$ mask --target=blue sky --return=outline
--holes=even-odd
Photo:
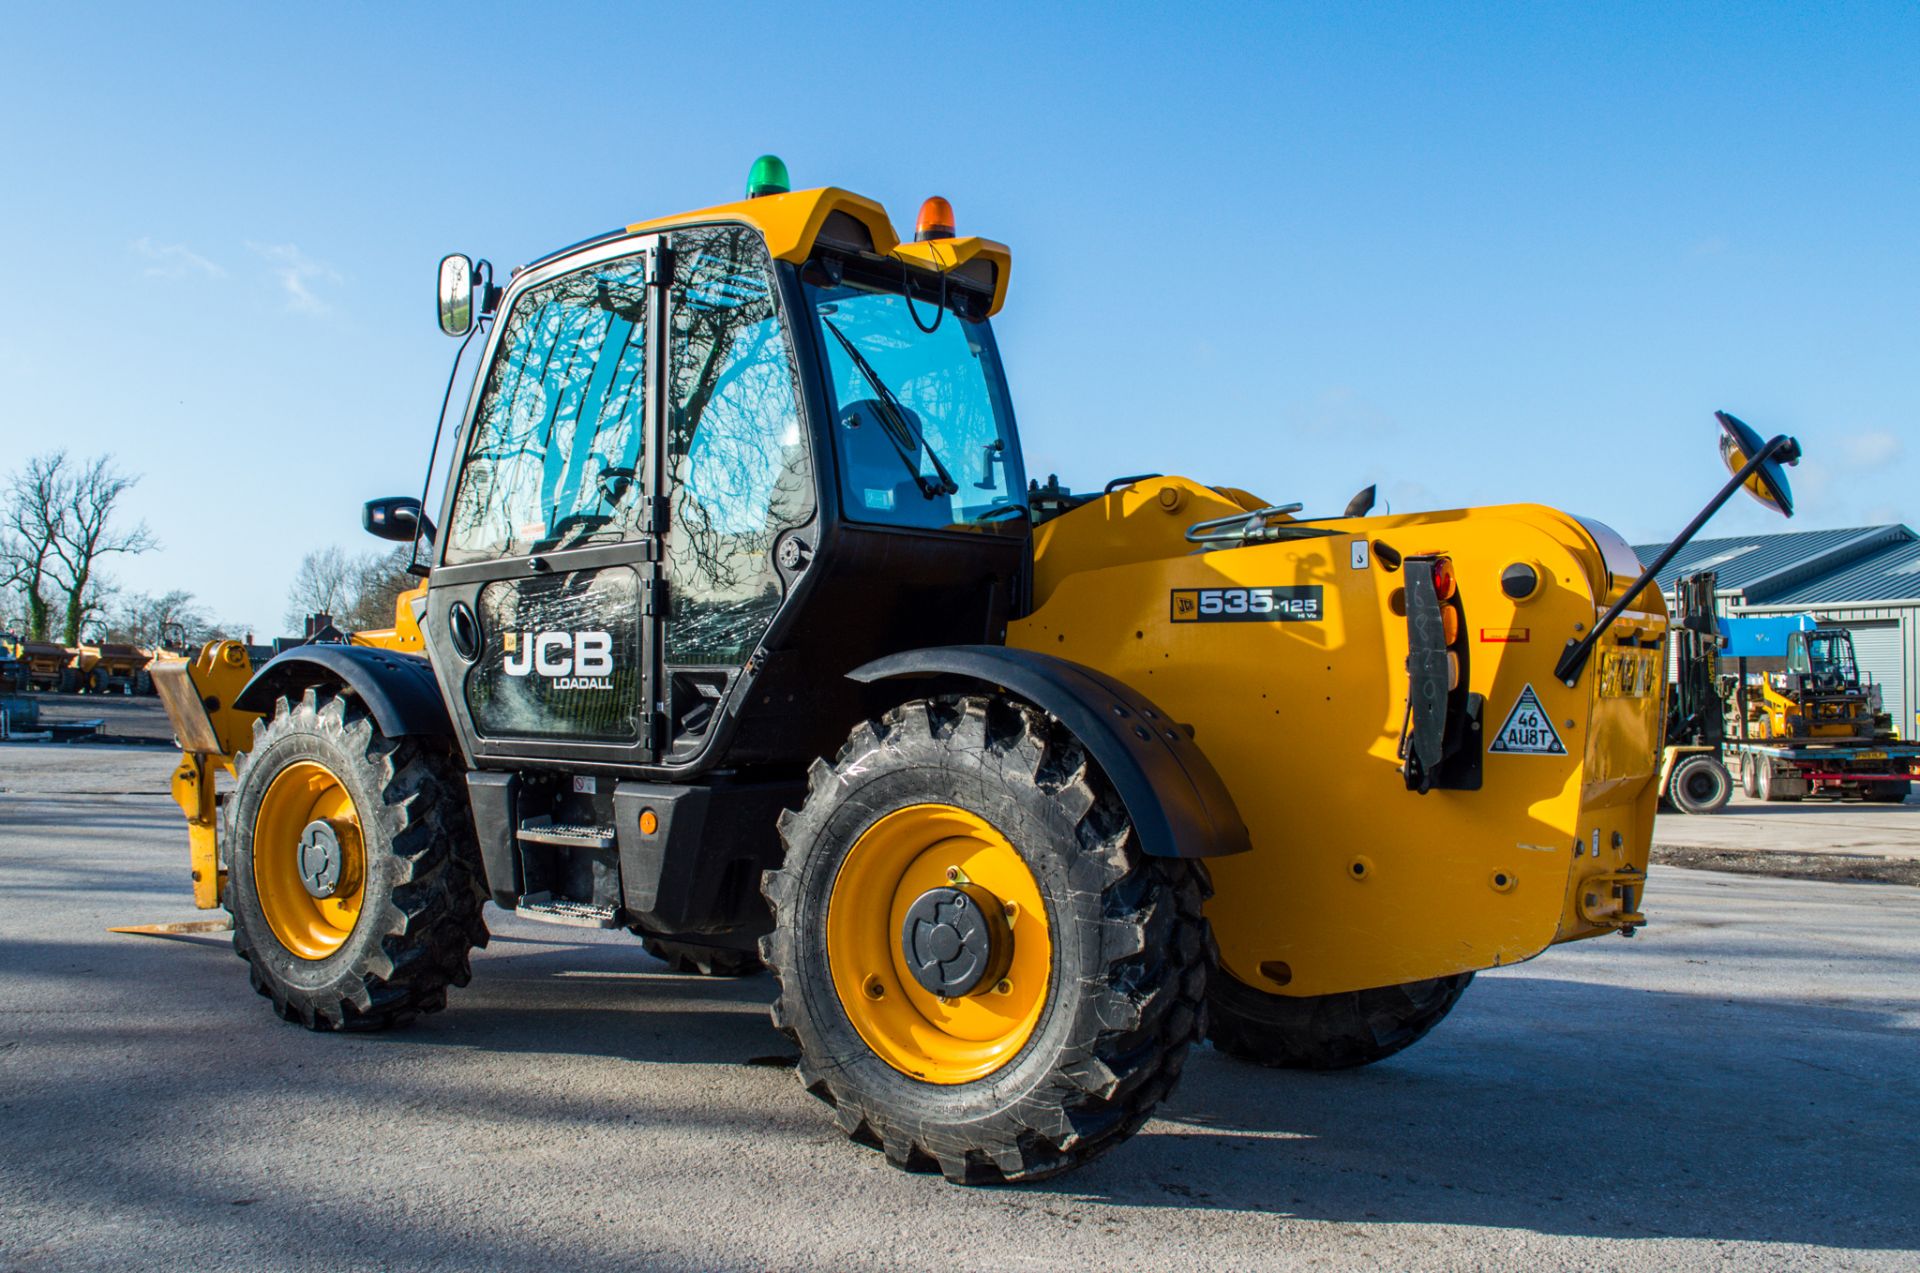
[[[1919,519],[1920,8],[1773,6],[954,6],[334,6],[14,6],[0,40],[0,233],[8,247],[8,304],[0,308],[0,434],[12,457],[53,445],[112,452],[144,478],[133,503],[165,550],[108,568],[130,590],[192,589],[220,619],[277,631],[289,577],[311,547],[377,547],[357,529],[363,499],[418,489],[452,346],[430,319],[433,266],[450,249],[510,265],[620,223],[736,198],[755,154],[782,154],[798,185],[837,184],[880,198],[904,224],[929,192],[952,198],[962,227],[1013,246],[1013,291],[997,325],[1033,474],[1084,487],[1130,471],[1174,471],[1330,512],[1371,481],[1401,510],[1532,499],[1603,519],[1638,542],[1673,532],[1719,482],[1712,409],[1801,437],[1809,457],[1793,474],[1805,527]],[[1721,534],[1782,524],[1743,500],[1714,527]]]

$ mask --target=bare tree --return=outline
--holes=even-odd
[[[303,558],[291,588],[284,620],[290,631],[302,632],[310,614],[327,614],[345,631],[358,631],[391,626],[397,596],[419,582],[405,570],[408,559],[406,548],[355,555],[331,546],[310,552]]]
[[[356,564],[337,546],[310,551],[303,557],[290,588],[284,622],[290,632],[301,632],[308,616],[314,614],[342,616],[351,602],[357,580]]]
[[[158,596],[136,593],[123,596],[112,609],[106,622],[106,639],[148,648],[165,645],[174,648],[191,648],[213,637],[214,626],[191,592],[174,590]]]
[[[30,640],[45,641],[49,635],[51,604],[45,592],[56,564],[55,550],[66,516],[74,477],[64,450],[30,458],[24,468],[10,476],[6,485],[4,514],[0,524],[0,577],[6,586],[20,590],[24,606],[25,634]]]
[[[72,470],[65,491],[67,501],[52,539],[52,558],[47,573],[67,594],[63,640],[69,645],[77,644],[84,620],[100,606],[89,594],[100,559],[111,554],[140,554],[158,546],[157,540],[142,522],[127,530],[114,526],[115,506],[140,479],[120,472],[109,456],[99,456]]]
[[[419,584],[419,580],[406,570],[410,555],[408,549],[402,547],[386,552],[371,552],[360,558],[355,581],[353,604],[346,610],[344,626],[354,632],[393,626],[397,597]]]

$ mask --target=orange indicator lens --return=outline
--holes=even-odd
[[[915,241],[923,241],[953,238],[955,233],[955,216],[951,205],[945,197],[933,196],[925,200],[920,208],[916,224]]]

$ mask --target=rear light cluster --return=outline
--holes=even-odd
[[[1437,787],[1471,791],[1480,787],[1481,717],[1484,704],[1480,696],[1467,692],[1469,646],[1462,598],[1451,559],[1437,554],[1404,557],[1407,586],[1394,590],[1389,599],[1390,608],[1408,621],[1408,712],[1400,752],[1409,789],[1423,792]]]
[[[1463,609],[1458,593],[1457,581],[1449,557],[1432,558],[1432,576],[1435,593],[1440,603],[1444,642],[1448,648],[1448,689],[1450,693],[1458,691],[1463,679],[1467,649],[1462,636],[1464,629]]]

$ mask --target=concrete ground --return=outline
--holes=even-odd
[[[189,919],[183,828],[163,789],[172,755],[159,749],[0,747],[0,1268],[485,1268],[540,1270],[604,1262],[670,1268],[1429,1268],[1914,1267],[1920,1258],[1920,890],[1654,868],[1642,935],[1580,944],[1477,979],[1454,1016],[1418,1047],[1371,1069],[1326,1077],[1256,1070],[1202,1050],[1177,1095],[1141,1135],[1086,1170],[1037,1186],[972,1191],[899,1172],[844,1139],[780,1061],[789,1049],[766,1022],[767,978],[718,983],[668,975],[634,943],[489,914],[497,935],[448,1011],[384,1036],[319,1037],[280,1022],[251,990],[224,936],[160,939],[108,935],[107,925]]]
[[[1671,865],[1815,879],[1852,880],[1920,886],[1920,796],[1899,804],[1870,804],[1856,801],[1812,800],[1768,804],[1735,791],[1731,802],[1717,814],[1695,817],[1667,811],[1657,817],[1654,835],[1654,861]]]

